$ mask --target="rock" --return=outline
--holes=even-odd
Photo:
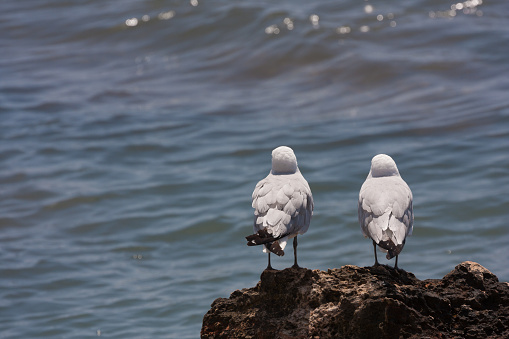
[[[401,270],[397,271],[385,265],[374,267],[359,267],[349,265],[326,271],[288,268],[281,271],[271,270],[262,272],[260,281],[255,287],[234,291],[229,298],[217,298],[204,317],[200,338],[401,338],[509,338],[509,283],[499,282],[497,277],[479,264],[467,261],[460,264],[442,279],[419,280],[411,273]]]

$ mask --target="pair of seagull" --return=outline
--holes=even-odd
[[[253,234],[246,237],[248,246],[263,245],[263,252],[268,253],[268,265],[266,269],[272,269],[270,258],[271,252],[281,257],[288,241],[293,238],[294,260],[293,268],[298,268],[297,259],[297,235],[304,234],[308,230],[314,207],[313,198],[309,185],[299,170],[296,157],[292,149],[285,146],[280,146],[272,151],[272,168],[267,177],[257,183],[252,196],[252,206],[255,210]],[[404,246],[407,236],[411,235],[413,227],[413,219],[412,192],[407,184],[401,177],[395,162],[389,155],[379,154],[372,158],[370,171],[360,190],[358,205],[358,218],[363,235],[372,239],[374,248],[375,266],[379,265],[377,257],[376,246],[380,247],[382,251],[387,252],[386,258],[391,259],[396,256],[395,267],[397,269],[398,256]]]

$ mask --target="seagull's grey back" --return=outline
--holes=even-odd
[[[275,174],[271,173],[257,184],[252,195],[252,207],[255,209],[254,228],[255,233],[267,226],[269,232],[275,237],[294,234],[304,234],[308,229],[310,222],[314,205],[312,194],[309,185],[298,169],[295,173],[289,174]]]
[[[358,215],[361,229],[365,237],[369,237],[377,242],[392,239],[397,246],[403,244],[407,235],[411,235],[413,227],[413,216],[412,193],[409,187],[403,179],[398,175],[383,177],[372,177],[370,174],[360,189],[358,208]]]

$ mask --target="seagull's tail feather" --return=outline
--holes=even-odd
[[[268,250],[273,253],[279,256],[283,256],[284,252],[277,240],[283,238],[286,234],[279,237],[275,237],[271,234],[269,234],[266,228],[258,231],[257,233],[247,236],[246,239],[248,241],[247,246],[265,245]]]
[[[381,241],[377,244],[386,251],[387,249],[387,253],[386,258],[389,260],[398,255],[402,250],[404,246],[405,242],[404,240],[403,243],[398,245],[394,244],[395,243],[390,240],[386,240],[388,241]]]
[[[271,252],[279,256],[284,256],[284,252],[282,248],[280,246],[278,241],[276,241],[272,243],[269,249],[270,251]]]
[[[258,245],[265,244],[275,241],[276,239],[269,233],[268,232],[266,228],[263,229],[258,231],[257,233],[247,236],[246,239],[248,241],[247,245],[250,246],[254,246]]]

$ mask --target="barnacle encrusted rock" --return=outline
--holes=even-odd
[[[426,337],[439,338],[509,338],[509,283],[499,282],[497,277],[481,265],[467,261],[458,265],[442,279],[419,280],[411,273],[381,265],[376,267],[359,267],[349,265],[326,271],[289,268],[281,271],[267,270],[262,273],[260,281],[255,287],[234,291],[229,298],[216,299],[204,317],[201,338],[420,338]]]

